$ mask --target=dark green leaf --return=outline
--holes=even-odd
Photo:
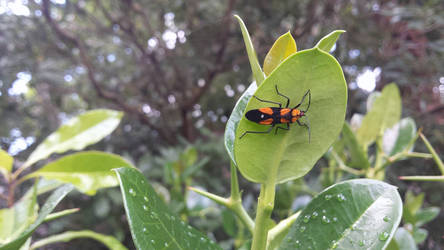
[[[139,249],[221,249],[215,243],[210,240],[204,235],[184,222],[176,215],[170,212],[166,205],[160,199],[152,187],[146,180],[144,176],[135,168],[120,168],[116,170],[119,179],[126,212],[134,242],[138,250]]]
[[[53,210],[62,199],[73,189],[73,185],[64,185],[55,190],[49,197],[46,201],[42,207],[36,220],[30,225],[16,238],[10,242],[4,245],[0,245],[0,250],[15,250],[20,248],[26,241],[31,235],[34,231],[44,220]]]
[[[253,82],[242,95],[237,102],[227,122],[224,135],[224,141],[225,147],[231,159],[231,161],[237,165],[235,160],[234,153],[234,143],[235,141],[237,128],[239,123],[243,116],[246,107],[248,102],[254,94],[257,88],[256,82]]]
[[[303,95],[309,90],[311,91],[311,105],[306,117],[301,118],[301,122],[310,123],[311,131],[311,140],[309,144],[309,134],[307,128],[292,123],[289,131],[281,130],[276,134],[272,132],[268,134],[248,134],[241,139],[238,137],[247,131],[266,131],[269,126],[260,125],[242,118],[237,129],[234,148],[237,165],[241,173],[250,181],[262,183],[268,182],[280,183],[303,176],[312,168],[315,163],[328,149],[337,137],[343,125],[347,100],[347,91],[346,84],[341,67],[332,56],[318,49],[312,49],[298,52],[288,58],[275,69],[258,89],[255,94],[259,98],[285,104],[286,100],[277,94],[274,86],[278,86],[278,91],[291,99],[290,107],[296,106],[301,100]],[[250,98],[246,110],[256,109],[269,106],[278,106],[260,102],[254,98]],[[303,111],[308,106],[308,96],[300,107]]]
[[[222,212],[223,225],[224,231],[230,236],[234,238],[236,237],[237,231],[236,219],[234,215],[230,210],[226,209]]]
[[[402,203],[396,187],[390,185],[380,181],[365,179],[357,179],[336,184],[325,190],[311,201],[292,226],[280,249],[383,249],[389,242],[400,222],[402,211]]]

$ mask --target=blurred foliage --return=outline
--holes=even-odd
[[[198,162],[210,160],[187,181],[218,194],[229,194],[229,161],[224,151],[221,135],[235,102],[251,81],[250,69],[239,29],[231,15],[235,13],[241,15],[248,26],[260,63],[275,40],[289,30],[298,41],[298,51],[312,47],[324,33],[337,29],[347,30],[332,52],[342,65],[349,87],[348,116],[357,113],[365,113],[368,92],[360,88],[360,76],[368,70],[376,74],[376,89],[380,90],[393,80],[399,85],[403,103],[402,117],[411,117],[423,131],[440,156],[444,151],[443,115],[444,109],[444,7],[441,0],[417,1],[237,1],[98,1],[73,0],[69,1],[29,0],[25,5],[30,15],[17,15],[12,10],[0,11],[0,147],[15,156],[14,167],[20,165],[36,145],[61,124],[84,110],[105,107],[123,111],[127,114],[111,138],[106,139],[94,147],[128,156],[150,178],[158,182],[160,192],[169,193],[172,186],[164,178],[164,167],[169,164],[179,169],[187,165],[181,157],[186,149],[195,148]],[[100,232],[117,235],[118,239],[128,239],[126,246],[132,246],[127,228],[122,228],[124,211],[116,188],[98,192],[95,199],[79,195],[71,201],[82,208],[82,215],[73,215],[74,219],[47,229],[56,233],[68,228],[73,230],[87,228]],[[425,192],[426,204],[442,207],[442,183],[407,183],[397,179],[402,175],[417,175],[419,165],[424,174],[437,175],[438,171],[431,160],[410,159],[387,169],[386,177],[389,182],[398,186],[403,193],[409,185],[416,193]],[[203,225],[194,215],[190,220],[202,230],[211,231],[221,240],[232,233],[228,221],[222,226],[220,212],[208,213],[204,210],[203,215],[213,218],[213,225]],[[443,245],[441,221],[444,217],[441,213],[436,220],[424,226],[431,234],[421,246],[425,249],[438,248]],[[296,194],[295,187],[281,186],[277,197],[276,216],[284,216],[288,211],[290,203],[279,192]],[[258,191],[256,186],[241,180],[245,207],[250,208]],[[91,241],[74,240],[63,248],[102,248]],[[314,181],[320,170],[315,168],[306,181],[310,187],[321,185]],[[414,151],[428,152],[424,145],[418,144]]]

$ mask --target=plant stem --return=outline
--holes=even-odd
[[[419,134],[421,138],[424,142],[426,146],[429,150],[432,155],[435,162],[439,168],[441,172],[442,175],[444,175],[444,164],[441,160],[436,152],[430,143],[422,133],[420,132]]]
[[[274,207],[275,191],[275,185],[274,181],[269,183],[265,183],[261,185],[261,189],[258,201],[257,213],[255,221],[255,225],[253,235],[252,246],[252,250],[262,250],[266,249],[267,240],[268,232],[268,222],[271,216]]]

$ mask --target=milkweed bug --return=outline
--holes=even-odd
[[[308,118],[306,123],[302,122],[298,119],[305,116],[310,106],[311,100],[311,93],[309,89],[302,98],[299,104],[298,104],[293,108],[288,108],[290,101],[288,97],[280,93],[278,89],[277,85],[274,86],[278,95],[283,97],[287,99],[285,108],[282,108],[282,104],[278,102],[269,101],[261,99],[256,96],[252,96],[261,102],[275,104],[280,107],[267,107],[256,109],[250,110],[244,115],[248,120],[262,125],[270,125],[270,128],[266,131],[247,131],[242,134],[239,139],[240,139],[249,133],[260,134],[265,134],[269,133],[276,125],[275,135],[279,129],[286,130],[290,130],[290,124],[297,122],[299,126],[305,127],[308,129],[309,139],[310,144],[310,128]],[[308,105],[306,110],[302,110],[298,109],[299,107],[304,101],[307,95],[309,96]],[[286,124],[286,127],[276,126],[277,124]]]

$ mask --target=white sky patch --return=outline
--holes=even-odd
[[[356,80],[357,84],[358,87],[368,92],[372,92],[375,88],[376,87],[376,83],[380,76],[381,70],[378,66],[372,70],[370,69],[372,68],[365,68],[363,72],[358,75]]]
[[[8,150],[8,153],[13,156],[18,154],[20,152],[27,149],[29,146],[35,142],[35,138],[33,137],[19,137],[12,141],[12,142]]]
[[[157,38],[153,37],[154,38],[150,38],[147,42],[148,46],[151,48],[155,48],[157,46],[158,42]]]
[[[13,0],[15,1],[7,0],[0,0],[0,14],[5,14],[3,13],[15,15],[28,16],[30,15],[30,11],[26,4],[29,3],[25,0]]]
[[[167,30],[163,33],[162,38],[165,42],[168,49],[174,49],[176,45],[177,35],[176,33],[170,30]]]
[[[26,72],[19,72],[17,75],[17,79],[12,83],[12,87],[8,89],[8,94],[11,96],[16,96],[27,93],[29,89],[29,85],[28,87],[29,82],[32,78],[31,74],[30,74]]]

